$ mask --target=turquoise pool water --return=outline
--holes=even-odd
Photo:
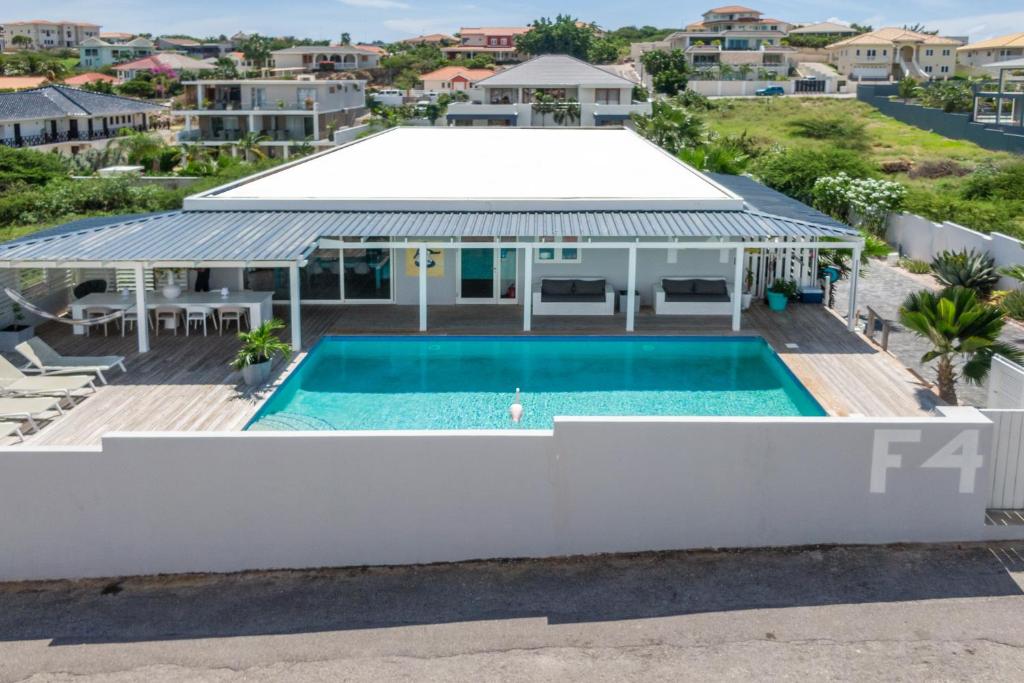
[[[437,429],[550,429],[556,416],[822,416],[826,413],[762,338],[456,337],[328,337],[321,340],[250,422],[247,429],[300,430]],[[508,413],[517,387],[521,388],[522,421],[516,426]]]

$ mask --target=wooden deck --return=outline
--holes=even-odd
[[[252,392],[239,385],[239,375],[227,366],[238,345],[233,335],[151,336],[152,352],[138,355],[134,335],[92,333],[90,337],[72,335],[69,326],[51,323],[39,327],[38,334],[60,352],[69,355],[121,354],[127,357],[128,373],[111,372],[110,383],[26,439],[28,445],[98,445],[104,433],[118,431],[238,431],[251,418],[268,392]],[[744,315],[742,335],[762,335],[824,407],[833,415],[914,416],[928,415],[941,402],[894,358],[856,334],[848,333],[842,320],[820,306],[793,306],[779,314],[757,304]],[[307,347],[324,334],[417,334],[418,309],[414,306],[309,306],[303,308],[303,336]],[[430,334],[520,335],[523,309],[517,306],[473,306],[432,306],[429,311]],[[638,312],[636,335],[732,335],[727,317],[657,317],[646,307]],[[534,317],[534,334],[625,335],[623,316],[599,318]],[[289,366],[278,366],[276,376],[279,381]],[[276,314],[287,321],[287,309],[279,309]]]

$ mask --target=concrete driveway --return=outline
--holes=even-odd
[[[821,549],[652,554],[541,561],[483,562],[418,567],[251,573],[220,576],[184,576],[70,583],[0,585],[0,681],[127,681],[471,680],[774,679],[1011,680],[1024,671],[1024,546],[992,545]]]

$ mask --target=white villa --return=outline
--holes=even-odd
[[[124,128],[146,130],[154,126],[154,116],[166,110],[163,106],[130,98],[86,91],[60,85],[52,85],[36,89],[0,94],[0,145],[11,147],[32,147],[42,151],[58,151],[65,154],[75,154],[88,148],[102,148]]]
[[[339,46],[296,46],[272,52],[272,65],[276,71],[285,72],[340,71],[377,68],[381,55],[377,52],[349,45]]]
[[[268,138],[261,143],[272,155],[288,156],[290,147],[307,141],[315,145],[331,144],[330,137],[334,130],[352,125],[356,118],[366,113],[365,80],[315,80],[310,77],[295,79],[204,80],[184,82],[189,91],[187,99],[195,104],[195,109],[180,110],[175,113],[184,117],[186,126],[179,134],[180,141],[216,146],[237,140],[250,131]]]
[[[581,126],[622,125],[634,113],[643,114],[651,112],[650,102],[633,102],[634,82],[621,76],[615,68],[595,66],[566,55],[545,55],[534,58],[477,82],[476,87],[468,90],[470,101],[450,104],[447,111],[448,123],[455,126]],[[553,106],[545,106],[537,102],[538,94],[553,97]],[[573,110],[573,115],[563,117],[558,108]]]
[[[883,80],[898,79],[908,75],[920,80],[947,79],[955,75],[957,59],[957,49],[962,43],[955,39],[889,27],[858,35],[832,44],[829,48],[832,60],[841,74],[854,80]]]
[[[92,37],[82,42],[79,46],[79,59],[81,67],[96,68],[122,63],[148,56],[154,54],[155,48],[153,41],[143,37],[136,37],[124,42],[109,41],[98,37]]]
[[[658,317],[717,316],[735,331],[742,327],[742,292],[757,296],[777,277],[813,286],[818,280],[817,251],[823,248],[851,248],[855,263],[864,244],[858,232],[838,224],[763,213],[742,198],[626,128],[574,129],[408,128],[392,129],[185,199],[184,210],[51,236],[44,234],[0,246],[0,268],[68,269],[117,280],[117,288],[136,288],[130,301],[147,308],[145,284],[153,268],[211,268],[214,286],[252,293],[255,316],[266,292],[278,303],[288,305],[292,344],[302,347],[303,304],[396,305],[418,309],[418,330],[430,329],[430,307],[474,304],[519,305],[522,330],[529,331],[536,316],[602,316],[634,331],[640,305],[653,306]],[[451,149],[466,149],[486,159],[500,159],[508,183],[495,183],[489,174],[425,174],[416,164],[394,164],[396,158],[440,159],[450,156]],[[139,351],[150,349],[147,325],[136,326]],[[849,326],[857,304],[851,296]],[[856,269],[850,286],[856,294]]]
[[[696,70],[711,69],[723,66],[745,71],[749,69],[751,78],[756,78],[759,71],[767,71],[780,76],[788,76],[796,50],[782,45],[782,40],[794,25],[788,22],[763,16],[762,12],[746,7],[734,5],[710,9],[703,14],[702,20],[691,24],[659,41],[631,44],[631,57],[640,69],[640,59],[645,52],[681,50],[685,52],[688,60]]]
[[[38,19],[34,20],[4,22],[0,27],[0,50],[10,50],[18,47],[14,40],[17,35],[27,37],[30,41],[27,46],[32,49],[76,48],[87,39],[98,37],[100,32],[100,25],[87,22],[64,20],[53,21]]]
[[[1017,32],[963,45],[956,50],[957,62],[972,75],[989,75],[989,71],[982,68],[994,62],[1024,59],[1024,32]]]

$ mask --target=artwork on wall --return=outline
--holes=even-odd
[[[428,260],[427,265],[428,277],[437,278],[443,278],[445,267],[445,255],[443,250],[438,250],[428,249]],[[415,248],[406,248],[405,269],[405,274],[409,277],[417,277],[419,274],[420,263],[419,262],[419,249]]]

